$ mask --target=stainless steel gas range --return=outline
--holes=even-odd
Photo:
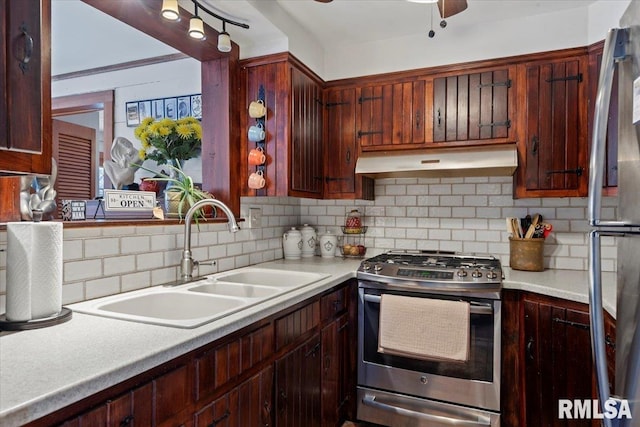
[[[359,293],[358,392],[358,419],[388,426],[426,426],[430,427],[458,425],[473,426],[500,426],[500,347],[502,270],[499,259],[489,255],[468,255],[451,252],[413,251],[391,251],[363,261],[358,270]],[[383,353],[379,351],[380,314],[382,295],[389,294],[409,297],[461,301],[469,303],[469,337],[468,358],[464,361],[431,360]]]

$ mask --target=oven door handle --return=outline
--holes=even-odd
[[[434,421],[443,424],[447,424],[459,426],[490,426],[490,418],[484,416],[478,415],[476,420],[468,420],[423,413],[392,405],[376,401],[374,396],[366,394],[362,401],[364,405],[401,415],[430,421]]]
[[[489,315],[493,315],[493,307],[489,304],[481,303],[470,301],[470,314]],[[366,302],[379,303],[381,302],[381,295],[364,294],[364,299]]]

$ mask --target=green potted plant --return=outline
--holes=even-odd
[[[165,205],[168,216],[178,216],[181,220],[191,206],[202,199],[213,198],[211,194],[195,186],[191,177],[185,174],[179,164],[175,166],[171,165],[167,165],[170,169],[170,173],[159,172],[155,172],[142,166],[140,168],[156,174],[154,177],[146,178],[144,180],[153,181],[163,181],[167,182],[167,188],[165,191]],[[207,215],[215,217],[215,209],[212,207],[206,207],[195,212],[194,219],[197,224],[199,219],[206,219]]]

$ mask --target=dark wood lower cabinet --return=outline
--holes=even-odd
[[[276,371],[276,423],[277,427],[321,426],[320,410],[321,406],[321,343],[319,334],[315,334],[313,337],[282,358],[276,361],[275,367]]]
[[[337,426],[356,413],[352,408],[355,392],[356,310],[356,281],[350,280],[326,292],[176,359],[33,422],[28,426],[103,427],[193,426],[198,427],[262,427],[281,426],[330,427]]]
[[[559,415],[559,399],[584,400],[597,398],[597,394],[590,342],[589,314],[588,305],[524,292],[505,291],[503,295],[503,309],[502,426],[561,427],[599,425],[599,420],[579,419],[561,419]],[[613,381],[615,352],[615,321],[606,314],[605,332],[609,338],[607,349],[610,381]]]

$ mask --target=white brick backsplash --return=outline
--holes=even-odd
[[[121,288],[123,292],[140,289],[151,286],[151,281],[150,277],[151,275],[150,271],[144,271],[131,274],[123,275],[121,278]]]
[[[66,262],[64,264],[64,282],[70,282],[88,279],[99,278],[103,276],[102,265],[102,259],[92,259],[94,260],[89,260]]]
[[[282,234],[292,226],[309,223],[320,233],[329,228],[338,233],[350,209],[359,209],[369,229],[364,239],[369,255],[396,248],[403,249],[447,250],[490,253],[499,256],[504,266],[509,264],[509,245],[504,218],[508,216],[522,217],[528,214],[540,213],[555,228],[545,243],[545,263],[546,267],[583,270],[587,268],[586,203],[585,198],[547,199],[512,199],[512,177],[376,179],[376,201],[322,200],[282,197],[243,197],[240,204],[262,208],[263,227],[243,230],[235,235],[229,232],[226,224],[202,223],[200,227],[192,226],[192,249],[196,260],[217,260],[217,266],[202,266],[200,273],[209,274],[266,261],[282,258]],[[63,302],[67,304],[104,295],[170,282],[177,278],[183,242],[184,225],[128,227],[124,226],[79,228],[64,228],[64,271]],[[614,237],[602,237],[603,271],[616,271],[616,249]],[[0,313],[3,309],[6,290],[6,254],[0,254]],[[616,197],[605,197],[602,202],[607,220],[616,218]],[[6,245],[6,231],[0,231],[0,246]]]
[[[121,237],[121,248],[123,254],[130,254],[142,252],[148,252],[150,249],[150,236],[135,236],[131,237]]]
[[[105,257],[103,261],[103,274],[106,276],[118,275],[131,272],[136,271],[136,261],[135,257],[131,256],[118,256],[116,257]]]
[[[86,298],[90,299],[116,294],[120,292],[120,276],[111,276],[93,280],[85,282],[85,288]]]
[[[120,243],[118,238],[100,238],[102,239],[97,239],[85,242],[85,258],[89,258],[104,257],[119,254],[119,243]]]

